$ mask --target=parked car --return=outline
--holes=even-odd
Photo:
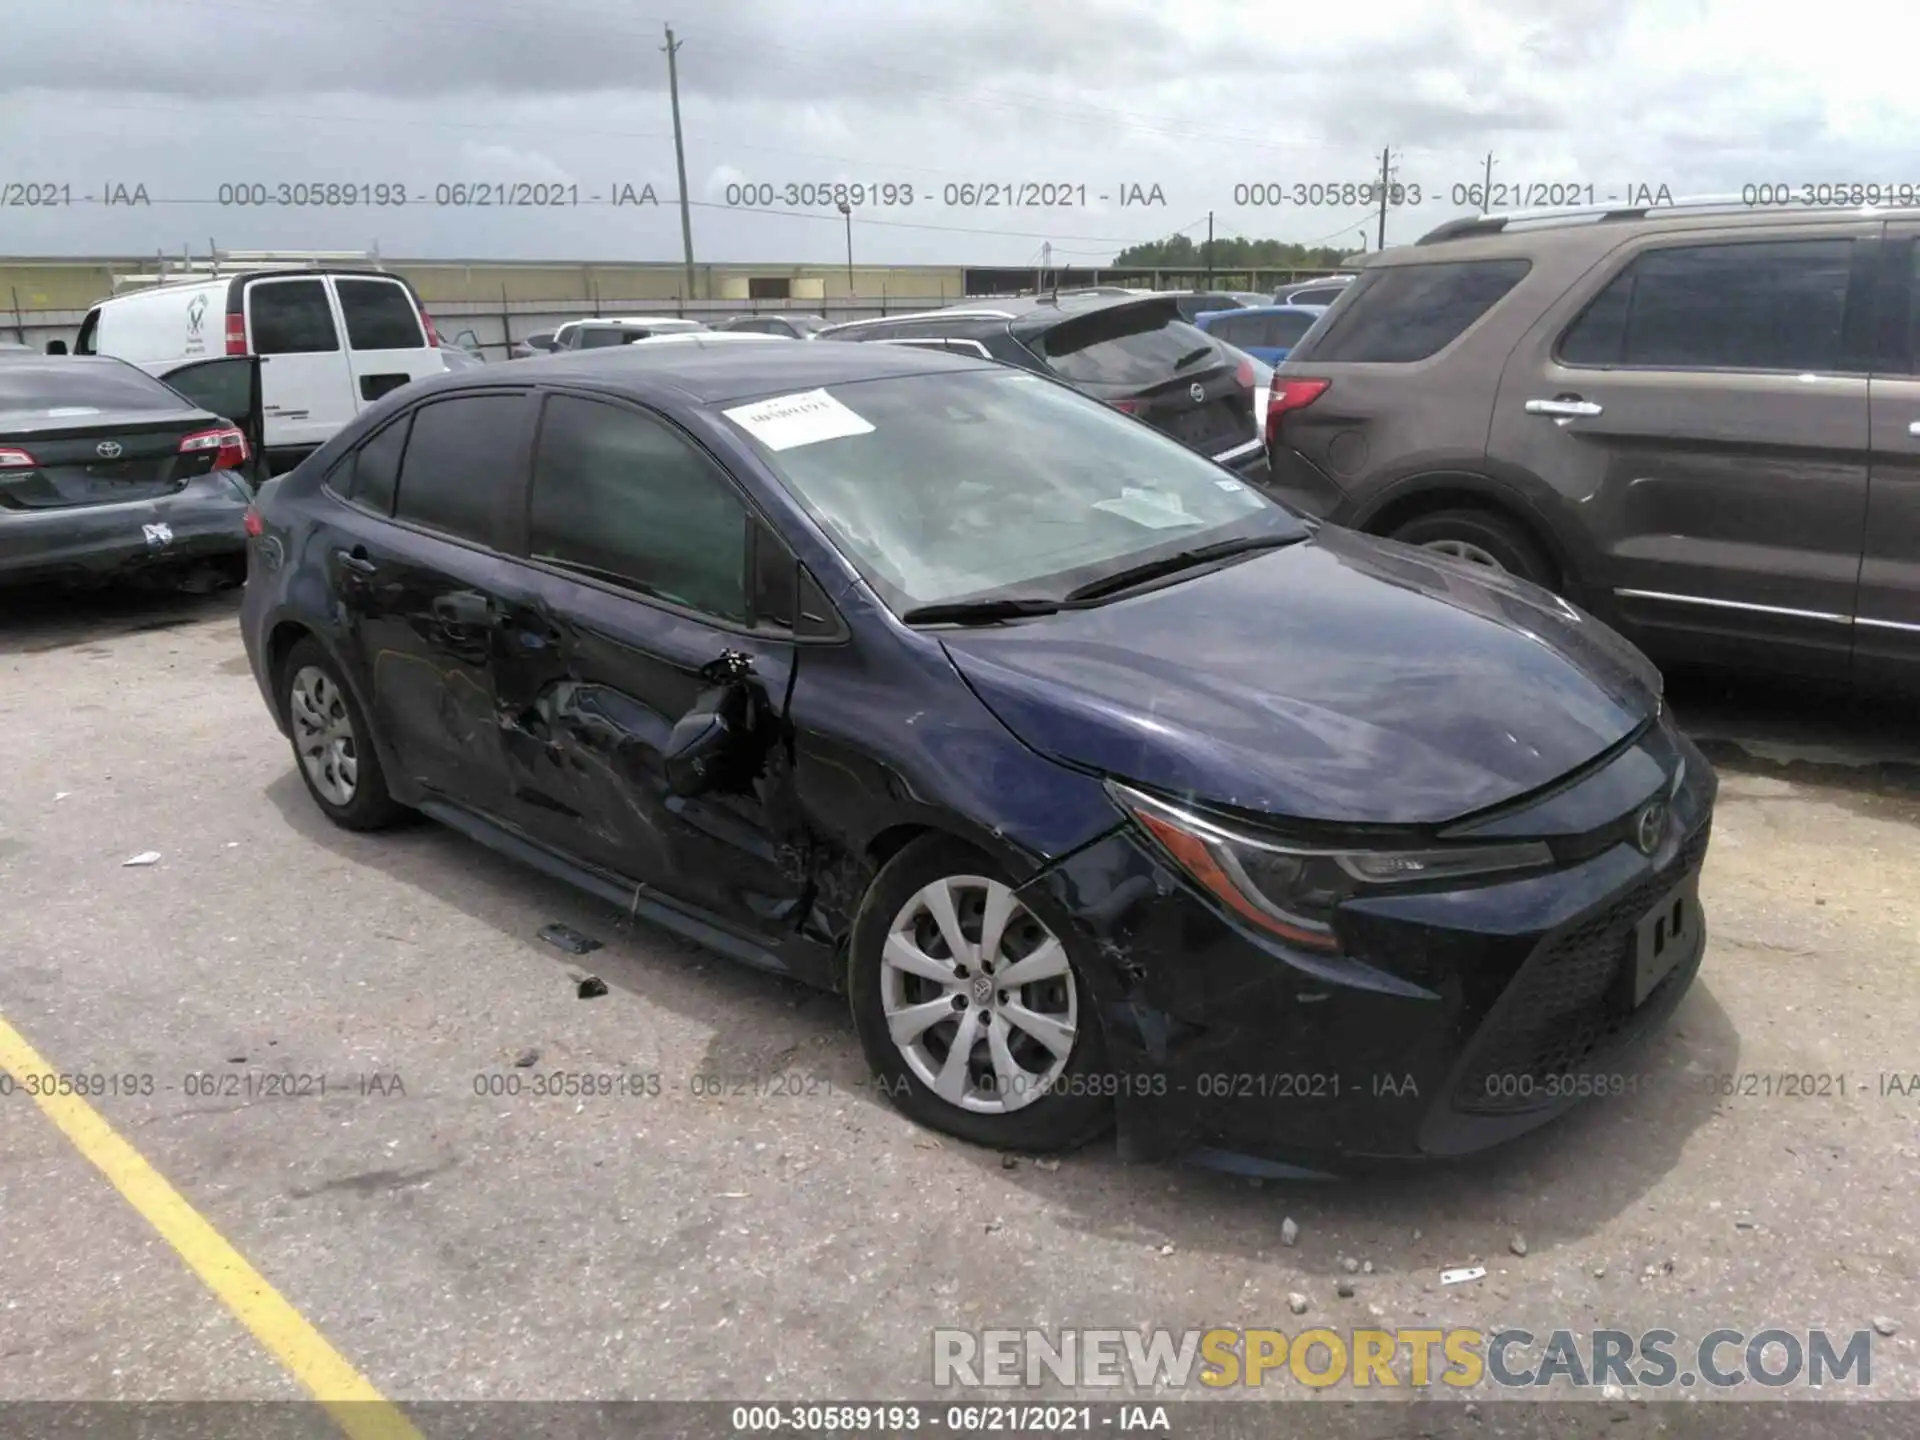
[[[186,362],[158,378],[129,363],[105,357],[41,356],[28,353],[0,361],[0,585],[98,582],[142,573],[183,577],[212,566],[236,581],[245,574],[245,512],[263,472],[257,465],[260,360],[253,357],[222,357]]]
[[[1070,296],[1065,293],[843,323],[819,332],[818,339],[878,342],[988,357],[1059,378],[1165,432],[1260,484],[1267,479],[1267,460],[1258,420],[1252,409],[1253,373],[1246,365],[1228,361],[1216,343],[1181,318],[1174,297],[1164,294]]]
[[[1281,287],[1272,298],[1272,303],[1279,305],[1313,305],[1323,307],[1330,307],[1354,281],[1354,275],[1337,275],[1321,277]]]
[[[392,397],[258,497],[241,625],[254,674],[316,806],[338,826],[374,830],[413,808],[631,912],[761,968],[846,993],[870,1064],[907,1115],[976,1143],[1021,1151],[1070,1148],[1118,1121],[1123,1155],[1149,1159],[1191,1147],[1322,1160],[1462,1153],[1513,1135],[1572,1105],[1672,1011],[1694,980],[1705,936],[1697,891],[1717,780],[1662,707],[1658,672],[1615,634],[1526,582],[1303,520],[1157,431],[1032,370],[898,346],[704,340],[441,378]],[[1274,1072],[1276,1053],[1308,1092],[1203,1078]]]
[[[156,373],[185,361],[219,355],[269,357],[262,374],[266,455],[274,473],[291,467],[366,406],[409,381],[447,369],[434,327],[411,286],[398,276],[376,272],[303,268],[196,279],[113,296],[94,305],[83,319],[73,348],[76,355],[114,356]]]
[[[1192,324],[1200,314],[1240,308],[1243,304],[1242,300],[1232,292],[1216,291],[1173,291],[1161,292],[1171,296],[1182,318]],[[1262,297],[1258,303],[1266,303]]]
[[[628,318],[602,318],[569,322],[555,332],[554,351],[560,352],[626,344],[634,340],[662,334],[704,332],[708,328],[700,322],[670,317],[632,317]]]
[[[1275,371],[1270,365],[1228,343],[1219,340],[1217,335],[1216,340],[1236,363],[1243,361],[1250,367],[1253,375],[1253,408],[1256,416],[1264,416],[1269,406],[1270,389]]]
[[[1684,203],[1510,223],[1500,215],[1449,224],[1416,245],[1381,254],[1278,372],[1272,414],[1278,482],[1295,502],[1324,517],[1526,577],[1560,591],[1664,659],[1871,685],[1920,686],[1920,388],[1908,335],[1915,285],[1908,266],[1920,212],[1862,213]]]
[[[549,353],[554,349],[555,331],[545,331],[531,334],[512,344],[509,349],[509,359],[526,359],[541,354]]]
[[[483,357],[463,347],[444,342],[440,346],[444,366],[449,371],[475,368],[484,364]]]
[[[1325,311],[1325,306],[1287,305],[1209,311],[1195,317],[1195,323],[1200,329],[1271,365],[1279,365]]]
[[[10,341],[0,341],[0,353],[11,354],[21,353],[28,354],[35,354],[39,353],[30,346],[23,343]]]
[[[721,322],[711,328],[724,332],[760,333],[778,337],[808,339],[829,324],[821,315],[789,312],[737,315]]]

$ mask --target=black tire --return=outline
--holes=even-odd
[[[1491,557],[1503,570],[1544,587],[1556,588],[1555,568],[1528,534],[1517,524],[1500,515],[1484,510],[1465,509],[1438,512],[1418,517],[1393,531],[1390,539],[1427,549],[1451,542],[1470,546]]]
[[[283,714],[288,715],[297,770],[315,803],[334,824],[352,831],[373,831],[390,827],[409,815],[407,809],[391,797],[366,718],[332,660],[318,643],[309,638],[298,641],[287,654],[276,679],[276,692]],[[357,769],[350,798],[343,805],[320,791],[300,751],[300,727],[293,719],[292,691],[296,678],[308,669],[321,672],[337,692],[341,711],[350,727],[352,753]]]
[[[908,1118],[972,1143],[1005,1151],[1041,1154],[1074,1150],[1103,1134],[1112,1123],[1112,1102],[1099,1083],[1106,1073],[1099,1019],[1076,932],[1044,899],[1023,895],[1019,899],[1064,948],[1076,995],[1074,1037],[1065,1067],[1046,1092],[1016,1109],[994,1113],[966,1109],[939,1096],[915,1074],[890,1034],[883,997],[882,954],[894,919],[919,890],[946,877],[980,877],[1007,885],[1003,869],[972,847],[943,836],[926,836],[908,845],[882,868],[868,889],[852,931],[848,984],[852,1014],[866,1057],[882,1089]],[[958,1029],[958,1019],[930,1027],[929,1036],[943,1030],[949,1043]],[[968,940],[979,941],[977,917],[961,916]]]

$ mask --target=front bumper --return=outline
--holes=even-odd
[[[39,511],[0,511],[0,584],[97,582],[152,568],[175,566],[245,554],[244,518],[249,501],[228,474],[218,471],[194,479],[177,493],[150,500]]]
[[[1268,1158],[1325,1172],[1372,1161],[1458,1156],[1512,1139],[1589,1097],[1643,1087],[1627,1072],[1636,1043],[1663,1023],[1691,986],[1704,951],[1704,925],[1696,924],[1689,949],[1638,1007],[1632,1004],[1632,949],[1639,920],[1702,865],[1718,782],[1699,753],[1664,723],[1608,770],[1542,805],[1541,834],[1554,834],[1554,807],[1601,836],[1620,818],[1593,826],[1593,795],[1622,796],[1621,775],[1666,784],[1648,752],[1685,760],[1685,778],[1672,796],[1667,829],[1651,857],[1621,840],[1543,875],[1474,888],[1350,902],[1337,922],[1346,954],[1331,960],[1289,950],[1232,922],[1129,827],[1066,861],[1036,881],[1081,921],[1098,962],[1088,979],[1101,1011],[1124,1156],[1151,1161],[1201,1149],[1232,1159]]]

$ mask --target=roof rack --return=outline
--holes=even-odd
[[[1655,218],[1733,214],[1875,213],[1890,207],[1805,204],[1755,205],[1734,194],[1675,198],[1666,202],[1642,205],[1599,204],[1584,206],[1550,207],[1481,214],[1448,221],[1421,236],[1416,245],[1427,245],[1455,239],[1498,234],[1514,226],[1543,227],[1576,223],[1604,223]]]
[[[113,276],[114,290],[171,284],[241,273],[297,269],[323,269],[350,266],[384,271],[377,248],[366,251],[304,251],[224,250],[210,246],[205,255],[196,256],[184,248],[178,258],[157,252],[154,270]]]
[[[942,318],[961,319],[1015,319],[1013,313],[1003,310],[980,308],[950,308],[897,313],[839,322],[827,328],[839,330],[912,319],[922,319],[937,316]]]

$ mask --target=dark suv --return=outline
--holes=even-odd
[[[1668,208],[1481,217],[1453,222],[1373,261],[1275,375],[1267,424],[1278,495],[1328,520],[1521,574],[1581,603],[1659,657],[1833,679],[1920,685],[1920,346],[1916,346],[1920,211],[1759,210],[1701,201]]]
[[[1066,294],[1003,299],[916,314],[850,322],[819,331],[815,339],[880,342],[916,346],[993,359],[1052,376],[1141,419],[1254,482],[1265,484],[1269,466],[1254,411],[1255,369],[1182,318],[1179,296]]]

